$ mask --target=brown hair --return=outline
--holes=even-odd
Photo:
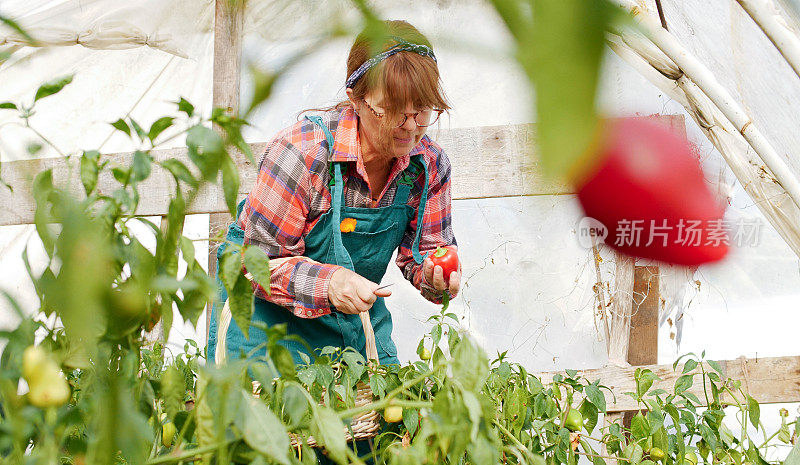
[[[353,88],[353,98],[358,101],[371,91],[380,90],[383,95],[383,106],[389,113],[400,113],[410,104],[415,108],[432,107],[445,110],[451,109],[442,88],[437,63],[431,58],[412,51],[402,51],[391,56],[369,69]],[[398,20],[386,20],[379,23],[381,27],[377,30],[367,27],[356,38],[351,48],[347,61],[345,80],[366,61],[379,53],[387,50],[399,43],[398,38],[411,43],[425,45],[432,48],[429,40],[418,30],[406,21]],[[350,105],[350,100],[345,100],[331,107],[305,111],[324,111],[341,108]]]
[[[442,90],[437,64],[432,58],[409,51],[403,51],[389,57],[370,69],[366,73],[353,87],[353,96],[355,100],[363,98],[369,91],[381,90],[384,97],[383,106],[388,112],[397,113],[404,110],[409,103],[415,108],[432,107],[446,110],[450,108]],[[432,49],[430,41],[418,30],[406,21],[388,20],[381,23],[383,29],[377,32],[366,29],[358,35],[351,48],[347,63],[347,78],[366,61],[378,53],[385,51],[398,44],[398,38],[411,43],[425,45]]]

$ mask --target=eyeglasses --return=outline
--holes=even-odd
[[[420,127],[427,127],[432,125],[437,121],[444,110],[440,109],[426,109],[412,113],[401,113],[395,117],[392,117],[390,123],[395,127],[402,127],[406,122],[409,115],[413,115],[416,125]],[[377,112],[363,97],[362,100],[370,111],[378,118],[384,118],[387,114]]]

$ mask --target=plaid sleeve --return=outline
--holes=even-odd
[[[245,244],[253,244],[262,248],[270,257],[271,279],[269,293],[259,285],[254,283],[254,293],[258,297],[289,309],[297,316],[305,318],[317,317],[330,313],[331,309],[327,294],[331,275],[339,266],[319,263],[303,256],[305,250],[304,233],[309,207],[309,198],[312,188],[311,179],[313,175],[307,166],[304,153],[286,138],[277,137],[268,147],[261,162],[256,182],[248,197],[242,217]]]
[[[456,245],[456,241],[452,227],[451,210],[450,163],[445,153],[436,147],[429,147],[424,156],[428,167],[429,185],[428,198],[425,206],[420,243],[420,252],[424,255],[433,251],[439,246]],[[442,294],[423,282],[422,265],[415,262],[411,249],[418,227],[416,214],[405,233],[396,258],[396,263],[407,280],[420,290],[424,298],[435,303],[441,303]],[[423,179],[421,175],[419,183],[421,192]],[[419,202],[421,196],[417,194],[415,201]]]

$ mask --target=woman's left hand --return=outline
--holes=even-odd
[[[438,291],[443,291],[448,290],[451,298],[455,297],[458,293],[460,289],[461,269],[461,264],[459,260],[458,270],[451,273],[449,277],[449,282],[444,279],[444,272],[442,267],[438,265],[434,266],[433,262],[430,258],[426,257],[423,262],[423,277],[425,284],[432,287]],[[447,247],[457,251],[456,246],[447,246]]]

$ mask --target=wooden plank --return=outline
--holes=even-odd
[[[445,149],[452,166],[452,199],[504,197],[508,196],[568,194],[572,191],[568,186],[546,180],[541,175],[538,162],[533,155],[534,124],[518,124],[513,125],[431,130],[429,135]],[[54,182],[65,186],[67,179],[71,179],[71,188],[77,196],[82,192],[76,160],[72,160],[73,170],[71,175],[63,158],[44,159],[8,162],[2,164],[2,178],[13,187],[13,192],[0,186],[0,225],[32,224],[35,205],[30,189],[30,182],[37,173],[49,168],[54,168]],[[151,176],[139,185],[143,194],[136,214],[159,216],[166,214],[169,200],[174,189],[174,182],[170,174],[158,166],[154,166]],[[188,214],[217,213],[226,212],[224,197],[220,186],[208,186],[188,209]],[[232,153],[241,177],[240,195],[244,195],[253,187],[258,169],[241,154]],[[191,167],[185,148],[155,150],[150,152],[158,162],[174,157]],[[114,166],[131,164],[132,152],[102,156]],[[98,189],[104,193],[112,192],[119,184],[106,172],[99,180]],[[683,115],[658,117],[664,122],[678,128],[683,127]],[[249,143],[254,154],[262,154],[268,142]]]
[[[616,269],[614,294],[612,298],[610,325],[610,342],[608,346],[608,356],[610,364],[620,366],[627,365],[627,357],[629,344],[631,317],[633,301],[634,273],[635,259],[615,252]]]
[[[659,270],[657,266],[635,266],[634,273],[633,302],[633,311],[631,317],[629,346],[627,360],[632,365],[646,365],[658,363],[658,331],[659,293]]]
[[[658,322],[659,298],[659,272],[657,266],[635,266],[634,270],[632,302],[633,303],[630,324],[627,360],[631,365],[638,366],[658,363]],[[628,411],[623,414],[623,424],[625,428],[629,428],[636,411]]]
[[[742,381],[742,387],[747,389],[752,397],[761,403],[800,402],[800,356],[779,357],[748,359],[742,358],[718,362],[725,376]],[[593,381],[599,379],[602,384],[611,388],[616,399],[616,403],[612,395],[604,390],[609,412],[619,412],[638,409],[636,400],[622,393],[635,391],[634,372],[638,367],[620,367],[611,366],[598,369],[579,371],[579,375]],[[680,370],[674,371],[671,365],[648,365],[641,367],[651,370],[662,379],[654,384],[653,389],[661,388],[669,392],[673,391],[675,381],[681,374]],[[694,376],[694,385],[688,390],[697,396],[703,402],[705,397],[700,374]],[[539,378],[546,383],[551,381],[556,372],[540,373]],[[705,369],[712,372],[711,367],[706,364]]]
[[[224,108],[228,114],[234,115],[238,114],[240,102],[239,93],[240,89],[243,30],[243,2],[235,2],[227,0],[217,0],[215,4],[214,49],[213,90],[212,98],[213,107]],[[225,228],[231,220],[230,214],[210,212],[208,233],[210,238],[216,237],[218,232]],[[217,272],[217,260],[216,253],[220,243],[216,241],[210,241],[208,257],[208,275],[215,278]],[[256,172],[242,154],[236,151],[232,154],[237,161],[240,173],[251,175]],[[206,327],[205,338],[207,343],[211,322],[213,301],[208,303],[206,310]],[[242,182],[240,186],[251,186],[254,180],[247,182]],[[245,171],[238,163],[245,162]],[[215,125],[215,130],[221,133],[222,129]]]
[[[238,113],[243,29],[243,2],[236,2],[228,0],[217,0],[215,4],[213,90],[213,106],[223,108],[229,113],[234,115]]]

